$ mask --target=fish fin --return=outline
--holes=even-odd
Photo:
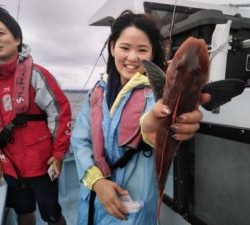
[[[231,101],[232,98],[237,96],[241,94],[244,90],[246,85],[245,82],[239,79],[231,79],[221,80],[209,83],[202,88],[202,93],[209,93],[211,96],[211,101],[206,104],[201,106],[204,108],[209,111],[213,110],[230,101]]]
[[[142,64],[143,64],[147,75],[151,86],[153,90],[156,100],[157,100],[162,97],[164,85],[165,85],[165,74],[157,65],[152,62],[146,60],[142,60]]]

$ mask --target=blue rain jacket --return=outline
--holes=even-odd
[[[111,179],[128,191],[133,200],[135,200],[143,202],[143,207],[139,212],[128,214],[128,220],[120,220],[107,213],[107,212],[96,196],[94,205],[95,203],[94,225],[157,225],[157,199],[158,195],[157,188],[154,155],[150,157],[145,157],[142,151],[133,156],[133,158],[127,163],[125,167],[116,169],[112,174]],[[85,98],[84,103],[78,116],[75,124],[71,138],[71,147],[75,156],[79,179],[83,178],[85,173],[88,168],[94,165],[91,138],[90,110],[89,99]],[[122,147],[118,147],[118,131],[121,113],[124,106],[129,99],[131,94],[131,90],[125,93],[111,117],[106,98],[103,98],[103,120],[102,125],[104,137],[104,146],[106,155],[112,164],[122,157],[124,150]],[[88,219],[88,212],[90,192],[83,184],[81,184],[79,197],[78,220],[78,225],[87,225]],[[149,110],[153,105],[155,101],[152,91],[146,98],[146,105],[145,112]],[[106,91],[106,84],[102,79],[98,85],[101,85],[104,89],[104,95]],[[140,82],[134,82],[130,80],[133,86],[141,85]]]

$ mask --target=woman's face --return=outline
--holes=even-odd
[[[153,54],[152,45],[146,33],[139,29],[135,27],[131,26],[124,29],[115,43],[111,43],[111,53],[114,58],[115,65],[120,75],[122,85],[126,83],[127,81],[131,79],[136,72],[144,73],[144,68],[141,62],[143,59],[148,60],[152,60]]]
[[[15,56],[17,55],[18,51],[18,46],[20,43],[20,41],[14,38],[12,34],[6,26],[0,21],[0,63],[8,62],[10,60]]]

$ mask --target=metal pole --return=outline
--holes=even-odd
[[[16,20],[18,21],[19,17],[19,15],[21,4],[21,0],[18,0],[18,7],[17,12],[17,16]]]

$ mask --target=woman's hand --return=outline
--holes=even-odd
[[[184,141],[189,139],[193,137],[193,136],[198,130],[200,126],[199,124],[203,116],[201,111],[197,109],[198,110],[191,111],[193,112],[183,114],[176,118],[176,122],[173,124],[172,124],[170,128],[174,133],[172,136],[175,140]]]
[[[56,158],[52,156],[48,161],[47,163],[49,167],[52,163],[54,171],[54,177],[57,178],[58,178],[61,172],[63,163],[62,160],[56,159]]]
[[[160,125],[161,125],[161,118],[163,118],[170,114],[171,113],[167,106],[163,104],[162,99],[159,99],[154,105],[151,110],[146,113],[141,121],[141,126],[142,132],[152,139],[153,141],[155,138],[155,133]],[[154,141],[153,142],[154,144]]]
[[[114,182],[103,178],[96,181],[93,186],[93,189],[98,197],[100,201],[109,214],[113,215],[113,216],[119,218],[117,219],[126,220],[127,218],[126,213],[124,209],[121,204],[120,199],[119,201],[118,195],[127,194],[128,192],[120,187]]]
[[[203,115],[199,109],[195,109],[194,111],[180,115],[176,120],[171,126],[170,128],[174,133],[173,138],[180,141],[184,141],[190,139],[198,130],[200,126],[199,124],[202,119]],[[145,115],[141,122],[141,128],[148,142],[155,146],[155,141],[156,133],[158,129],[162,124],[161,119],[172,113],[167,106],[163,104],[162,99],[159,99],[154,105],[150,111]],[[209,102],[212,97],[208,94],[201,94],[199,102],[201,104],[205,104]]]

